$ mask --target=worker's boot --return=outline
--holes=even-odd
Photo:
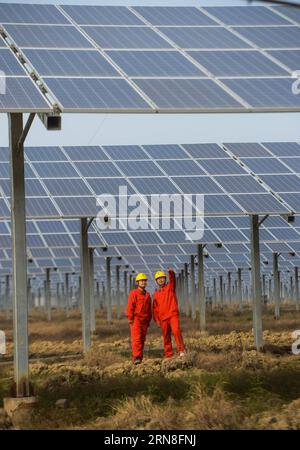
[[[138,357],[134,359],[133,363],[136,365],[141,364],[142,361],[141,358]]]

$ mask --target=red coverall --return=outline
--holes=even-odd
[[[152,306],[151,297],[149,293],[145,291],[144,294],[138,287],[129,293],[128,302],[126,309],[126,316],[129,321],[133,321],[133,324],[130,324],[131,335],[132,351],[133,359],[139,358],[142,359],[143,357],[143,352],[144,344],[148,327],[152,318]]]
[[[176,280],[174,271],[170,270],[169,273],[169,280],[168,284],[158,288],[154,294],[153,309],[153,317],[155,321],[159,323],[162,329],[163,336],[165,357],[171,357],[173,353],[171,335],[171,331],[173,334],[175,339],[178,352],[184,352],[184,344],[180,328],[178,303],[176,295]]]

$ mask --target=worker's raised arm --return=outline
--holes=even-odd
[[[128,320],[130,322],[134,320],[134,316],[136,301],[136,296],[134,291],[132,291],[129,293],[128,302],[126,308],[126,316]]]
[[[169,279],[168,284],[169,284],[169,288],[174,291],[176,290],[176,278],[175,273],[172,269],[168,269],[168,275]]]

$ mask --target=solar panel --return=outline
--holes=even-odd
[[[244,209],[247,212],[251,214],[266,214],[271,212],[284,213],[288,212],[288,209],[277,200],[270,194],[261,193],[263,194],[246,194],[232,195],[232,198],[238,202]]]
[[[62,217],[88,217],[92,216],[95,217],[98,212],[99,208],[96,204],[96,201],[94,197],[78,197],[72,196],[74,197],[55,197],[55,201],[62,213]]]
[[[159,161],[159,164],[162,169],[170,176],[179,175],[205,175],[205,173],[194,161],[190,160],[184,160],[168,159],[170,160],[165,160]]]
[[[300,105],[300,95],[295,95],[292,91],[292,82],[291,78],[252,78],[250,79],[223,79],[224,84],[226,85],[253,107],[265,109],[270,108],[278,108],[290,110],[294,109],[297,110]],[[300,41],[300,27],[299,29],[299,43]]]
[[[70,236],[66,234],[63,234],[47,235],[46,234],[43,236],[47,246],[52,247],[72,247],[74,244]]]
[[[44,24],[65,24],[69,23],[68,19],[53,5],[22,4],[14,4],[2,3],[0,6],[0,23],[35,23]]]
[[[24,76],[25,72],[22,66],[15,56],[13,54],[10,49],[4,48],[0,48],[0,69],[7,75]]]
[[[242,110],[243,106],[215,83],[211,80],[199,79],[136,79],[135,82],[158,107],[162,110],[185,110],[187,109],[196,111],[200,109],[209,111],[218,110]]]
[[[39,162],[54,161],[66,161],[67,159],[60,147],[51,147],[47,146],[41,147],[25,147],[24,152],[25,150],[25,155],[30,161],[34,162],[41,161]]]
[[[28,197],[46,197],[47,195],[47,193],[41,184],[39,180],[33,179],[27,179],[25,185],[25,195]]]
[[[129,160],[144,159],[149,159],[149,158],[140,146],[134,145],[130,146],[130,145],[125,146],[119,145],[121,146],[103,146],[103,148],[110,158],[114,160],[126,160],[131,161]]]
[[[194,59],[212,73],[213,75],[221,77],[225,76],[266,76],[287,75],[288,72],[262,54],[258,51],[254,51],[197,51],[189,52]]]
[[[235,155],[235,156],[240,157],[270,157],[271,155],[266,149],[259,144],[257,143],[226,143],[223,145]]]
[[[207,12],[215,17],[225,24],[230,25],[287,25],[289,22],[275,13],[268,9],[263,6],[257,6],[253,9],[252,6],[226,6],[224,7],[210,7],[204,8]]]
[[[164,194],[162,193],[168,194],[179,193],[178,189],[174,185],[168,178],[161,177],[148,179],[144,178],[140,178],[136,177],[137,178],[131,178],[129,179],[139,193],[151,195],[152,194]]]
[[[300,24],[300,13],[299,8],[280,5],[272,8],[273,9],[278,12],[285,15],[288,18]]]
[[[105,6],[83,5],[62,5],[61,7],[73,20],[79,24],[83,25],[138,25],[142,23],[127,7],[123,6]]]
[[[300,28],[296,26],[288,26],[286,27],[247,27],[239,28],[238,31],[240,35],[248,39],[256,45],[262,48],[268,48],[272,49],[281,48],[299,48],[300,36]]]
[[[80,172],[82,176],[87,177],[120,177],[121,173],[115,166],[112,162],[108,161],[104,161],[102,162],[93,162],[92,164],[89,162],[78,162],[74,163],[76,167]]]
[[[32,80],[26,77],[13,77],[5,76],[5,91],[0,96],[0,112],[47,112],[51,111],[50,107]],[[1,77],[0,77],[0,81],[2,84]]]
[[[0,147],[0,163],[3,162],[8,162],[10,158],[10,153],[8,148],[6,147]]]
[[[283,162],[292,169],[292,171],[300,174],[300,158],[298,157],[296,158],[281,158],[282,163]],[[287,172],[290,169],[286,169]]]
[[[227,195],[209,195],[205,196],[204,201],[204,208],[205,214],[223,214],[225,213],[230,214],[230,213],[234,214],[241,213],[242,209]]]
[[[186,25],[193,26],[213,25],[217,23],[198,9],[194,7],[161,7],[157,8],[157,7],[138,6],[133,8],[137,12],[150,23],[157,26],[169,25],[174,26]]]
[[[70,25],[65,26],[33,25],[16,25],[11,24],[5,25],[5,29],[10,36],[19,47],[46,48],[74,48],[88,49],[92,47],[92,45],[75,27]]]
[[[187,158],[187,155],[185,151],[178,146],[180,145],[144,145],[142,148],[146,150],[150,157],[154,159],[170,159],[174,158],[179,159],[183,159]]]
[[[300,156],[300,147],[298,143],[294,142],[279,142],[267,143],[268,142],[262,144],[275,155],[279,157],[291,157],[296,156],[294,157]]]
[[[110,77],[119,76],[119,74],[109,62],[102,56],[100,52],[93,50],[81,51],[83,50],[61,50],[27,49],[23,52],[29,60],[31,64],[40,76],[76,76],[89,77],[87,76]]]
[[[153,161],[149,161],[145,160],[146,161],[120,161],[116,163],[120,171],[126,176],[163,176],[164,174],[156,165]]]
[[[36,198],[30,197],[26,199],[26,212],[27,216],[32,217],[54,217],[59,215],[57,210],[50,199],[45,197],[40,197]]]
[[[186,151],[195,159],[199,158],[227,158],[229,157],[219,145],[215,144],[211,143],[213,144],[184,144],[183,146]]]
[[[61,233],[66,232],[65,228],[64,227],[63,222],[54,220],[44,220],[42,221],[37,221],[36,223],[39,229],[42,233]]]
[[[129,184],[124,178],[89,178],[88,183],[91,187],[97,196],[98,195],[108,193],[112,195],[119,195],[119,188],[122,186],[126,186],[128,195],[135,193],[133,189]]]
[[[274,158],[243,158],[241,161],[256,174],[271,174],[282,173],[282,174],[291,172],[291,170],[285,166],[278,160]]]
[[[286,175],[284,176],[280,175],[276,175],[272,174],[274,175],[263,175],[259,177],[264,181],[270,186],[273,191],[278,192],[300,192],[300,178],[295,175]]]
[[[232,228],[233,226],[233,225],[229,219],[225,217],[206,217],[205,220],[206,225],[210,227],[215,229],[222,228]]]
[[[63,148],[65,153],[68,155],[71,160],[76,161],[95,161],[108,160],[107,156],[99,146],[78,146],[74,147],[64,146]]]
[[[122,231],[114,232],[108,232],[104,231],[106,232],[102,232],[102,236],[105,241],[108,245],[131,245],[134,243],[127,232],[120,232]]]
[[[206,76],[201,70],[194,65],[180,53],[175,51],[112,51],[107,53],[118,66],[131,77],[148,77],[181,77]]]
[[[83,27],[84,31],[91,37],[98,46],[104,49],[168,49],[172,46],[168,42],[159,35],[147,27]]]
[[[223,49],[233,49],[250,48],[249,44],[244,41],[226,29],[217,26],[215,27],[189,27],[181,28],[177,27],[165,28],[160,28],[159,30],[177,45],[184,49],[212,49],[216,48]]]
[[[264,192],[265,190],[263,186],[254,178],[250,175],[244,175],[240,176],[216,176],[215,179],[228,193],[249,193]]]
[[[6,204],[4,199],[2,197],[1,199],[1,194],[0,197],[0,213],[1,217],[8,217],[10,216],[10,212]]]
[[[51,195],[58,196],[82,196],[86,195],[91,196],[91,190],[87,186],[82,179],[76,179],[56,178],[54,179],[44,179],[43,182]]]
[[[200,177],[196,177],[192,176],[193,177],[173,177],[172,179],[179,187],[184,193],[193,194],[200,194],[219,193],[223,192],[219,186],[209,177],[205,176]]]
[[[76,178],[80,177],[70,162],[36,162],[32,163],[32,167],[37,171],[38,175],[42,178]]]
[[[203,159],[199,161],[199,162],[206,172],[207,172],[211,175],[234,174],[245,174],[245,170],[233,160],[229,159],[213,159],[205,160]]]
[[[62,105],[65,112],[70,112],[80,110],[88,112],[99,111],[103,110],[105,112],[109,109],[117,112],[142,110],[151,111],[150,107],[134,89],[123,79],[99,79],[93,78],[89,79],[83,78],[45,78],[45,81],[49,88]]]
[[[299,70],[300,64],[300,50],[275,50],[273,51],[268,51],[268,53],[274,57],[279,61],[287,66],[290,70],[294,71]]]

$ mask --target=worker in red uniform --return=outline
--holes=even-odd
[[[173,356],[171,333],[172,333],[175,339],[178,352],[180,356],[185,356],[185,350],[184,343],[180,328],[178,302],[176,295],[176,282],[174,270],[170,269],[168,270],[169,282],[166,284],[166,274],[161,271],[156,272],[155,276],[155,280],[158,286],[158,287],[154,294],[153,307],[153,317],[162,330],[163,336],[165,357],[169,358]]]
[[[144,345],[148,327],[152,318],[152,303],[150,294],[146,291],[147,281],[147,276],[143,273],[139,273],[136,277],[137,288],[132,290],[129,294],[127,307],[126,308],[126,316],[130,325],[132,349],[133,360],[134,364],[139,364],[142,362]]]

